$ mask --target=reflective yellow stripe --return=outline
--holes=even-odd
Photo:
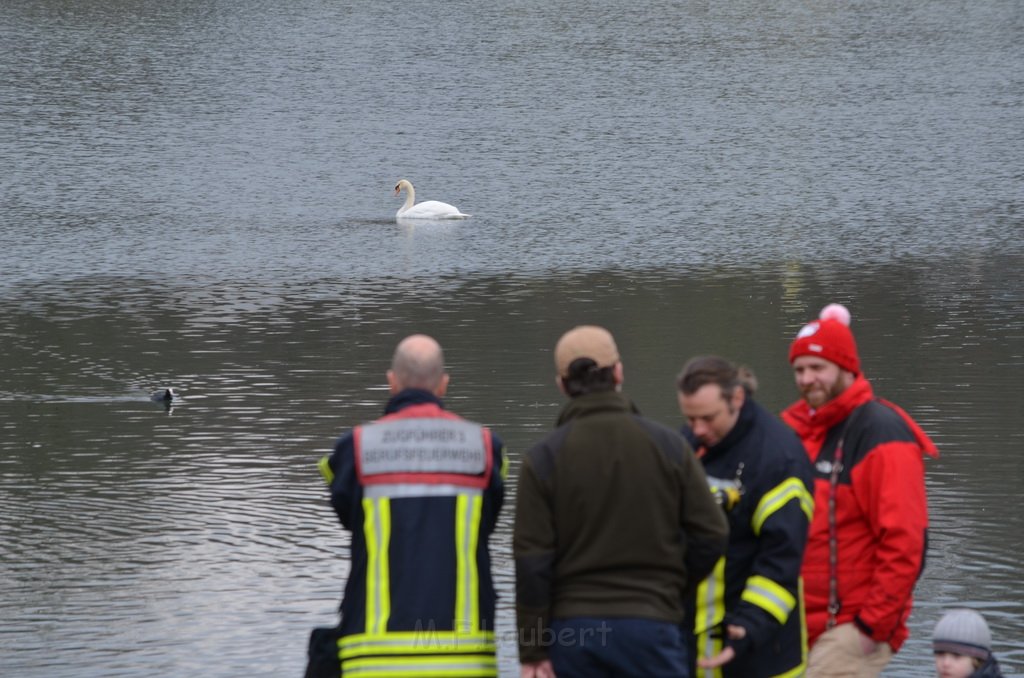
[[[808,650],[807,639],[805,610],[803,602],[803,581],[800,577],[798,580],[798,592],[797,601],[800,624],[801,660],[799,665],[788,671],[771,678],[798,678],[804,676],[807,668]]]
[[[770,678],[797,678],[805,675],[806,667],[806,663],[804,662],[798,666],[791,670],[784,673],[774,675]]]
[[[711,574],[699,584],[696,598],[695,627],[695,633],[700,633],[713,628],[722,622],[725,613],[724,604],[725,585],[724,584],[725,558],[721,557],[717,562]]]
[[[503,481],[506,481],[508,476],[510,463],[504,447],[503,446],[500,452],[501,461],[500,476]]]
[[[498,677],[495,634],[491,631],[468,634],[427,628],[422,630],[376,634],[359,634],[340,638],[339,644],[343,676],[360,676],[364,678],[378,678],[412,676],[460,677],[465,676]]]
[[[319,461],[317,465],[320,472],[327,484],[331,484],[334,478],[334,474],[329,465],[329,456],[325,454]]]
[[[724,619],[725,611],[724,599],[725,591],[725,558],[721,557],[717,562],[711,574],[699,584],[697,591],[694,630],[697,640],[697,656],[706,658],[716,656],[723,648],[720,625]],[[700,678],[720,678],[722,674],[720,669],[698,669],[696,675]]]
[[[806,668],[808,662],[809,650],[806,616],[804,587],[803,578],[799,576],[798,581],[798,609],[800,617],[801,653],[801,664],[799,668],[802,670]]]
[[[357,634],[342,637],[338,642],[341,659],[349,659],[366,655],[379,656],[461,652],[466,653],[494,653],[496,649],[495,632],[482,632],[470,634],[464,634],[453,631],[441,631],[428,628],[423,630],[403,632],[388,632],[381,635]]]
[[[814,501],[804,485],[798,478],[790,477],[765,494],[760,500],[751,520],[751,525],[755,535],[759,535],[764,522],[772,515],[791,500],[795,499],[799,501],[800,507],[806,515],[809,521],[813,519]]]
[[[390,501],[386,496],[379,498],[363,498],[362,503],[364,514],[364,534],[367,550],[366,613],[366,632],[370,634],[381,634],[385,632],[390,614],[389,550],[391,526]]]
[[[796,604],[796,599],[782,586],[772,580],[759,575],[754,575],[747,579],[745,588],[741,595],[742,600],[753,604],[769,613],[781,624],[785,623]]]
[[[346,678],[355,676],[363,678],[398,678],[403,676],[418,677],[458,678],[463,677],[498,677],[497,659],[495,655],[452,655],[409,657],[370,657],[343,662],[342,673]]]
[[[457,497],[456,510],[456,550],[457,566],[456,575],[455,630],[465,633],[470,633],[478,630],[480,625],[479,610],[479,576],[476,556],[482,508],[482,496],[461,494]]]

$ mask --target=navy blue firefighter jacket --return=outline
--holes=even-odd
[[[331,503],[342,525],[351,532],[351,565],[341,606],[339,653],[343,675],[419,676],[423,674],[498,677],[494,623],[496,601],[488,544],[503,502],[507,465],[502,442],[488,429],[444,410],[441,400],[426,390],[408,389],[392,397],[382,418],[356,428],[339,439],[332,454],[321,459],[320,470],[330,488]]]
[[[705,450],[687,426],[682,431],[700,457],[713,492],[722,497],[730,526],[727,552],[687,605],[693,633],[690,637],[692,658],[716,656],[727,644],[736,650],[736,657],[718,670],[694,670],[693,675],[703,678],[734,677],[752,678],[801,675],[806,665],[807,651],[800,578],[800,569],[810,522],[813,516],[812,470],[804,447],[792,430],[747,396],[734,427],[719,443]],[[746,638],[737,642],[726,637],[725,625],[737,625],[746,628]]]

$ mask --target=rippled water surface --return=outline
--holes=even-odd
[[[604,323],[616,333],[626,365],[626,389],[649,416],[676,426],[673,377],[688,356],[712,350],[753,365],[762,383],[759,399],[776,411],[795,397],[784,355],[792,334],[828,300],[850,305],[865,368],[879,393],[905,406],[937,441],[943,456],[927,464],[933,538],[906,645],[886,675],[932,676],[929,633],[944,607],[961,603],[981,608],[993,629],[997,654],[1009,672],[1024,673],[1024,519],[1020,512],[1024,401],[1024,126],[1024,7],[1014,0],[962,2],[613,2],[380,3],[28,0],[0,5],[0,429],[0,674],[14,676],[301,676],[308,630],[332,622],[347,572],[347,539],[330,510],[314,464],[346,427],[379,414],[387,393],[383,375],[395,342],[410,331],[430,332],[445,345],[452,379],[448,406],[497,429],[517,456],[552,425],[561,403],[551,379],[551,348],[561,331],[578,322]],[[511,506],[491,544],[501,594],[502,676],[517,676],[512,630]],[[392,186],[402,176],[415,182],[418,199],[442,199],[475,216],[461,223],[397,224]],[[146,395],[164,384],[179,387],[185,400],[169,412]]]

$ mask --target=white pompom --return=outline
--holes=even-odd
[[[850,326],[851,315],[848,309],[843,305],[836,303],[831,303],[822,309],[819,315],[819,319],[823,320],[832,319],[836,320],[847,326]]]

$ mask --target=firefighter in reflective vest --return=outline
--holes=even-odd
[[[488,542],[502,504],[507,463],[501,441],[487,429],[444,410],[441,399],[448,385],[441,348],[430,336],[412,335],[398,345],[387,377],[391,395],[382,419],[358,427],[338,440],[333,454],[321,460],[320,471],[330,486],[331,502],[343,526],[351,532],[351,566],[341,607],[342,620],[333,641],[344,678],[423,676],[498,677],[494,624],[496,596],[492,582]]]
[[[753,678],[802,675],[806,665],[807,650],[800,571],[809,524],[813,515],[812,470],[798,438],[783,424],[751,398],[756,386],[752,373],[721,358],[710,356],[691,359],[680,373],[677,384],[679,407],[688,424],[682,429],[704,465],[712,493],[726,511],[730,528],[728,549],[711,574],[701,584],[694,599],[688,601],[693,632],[690,638],[696,676]]]

